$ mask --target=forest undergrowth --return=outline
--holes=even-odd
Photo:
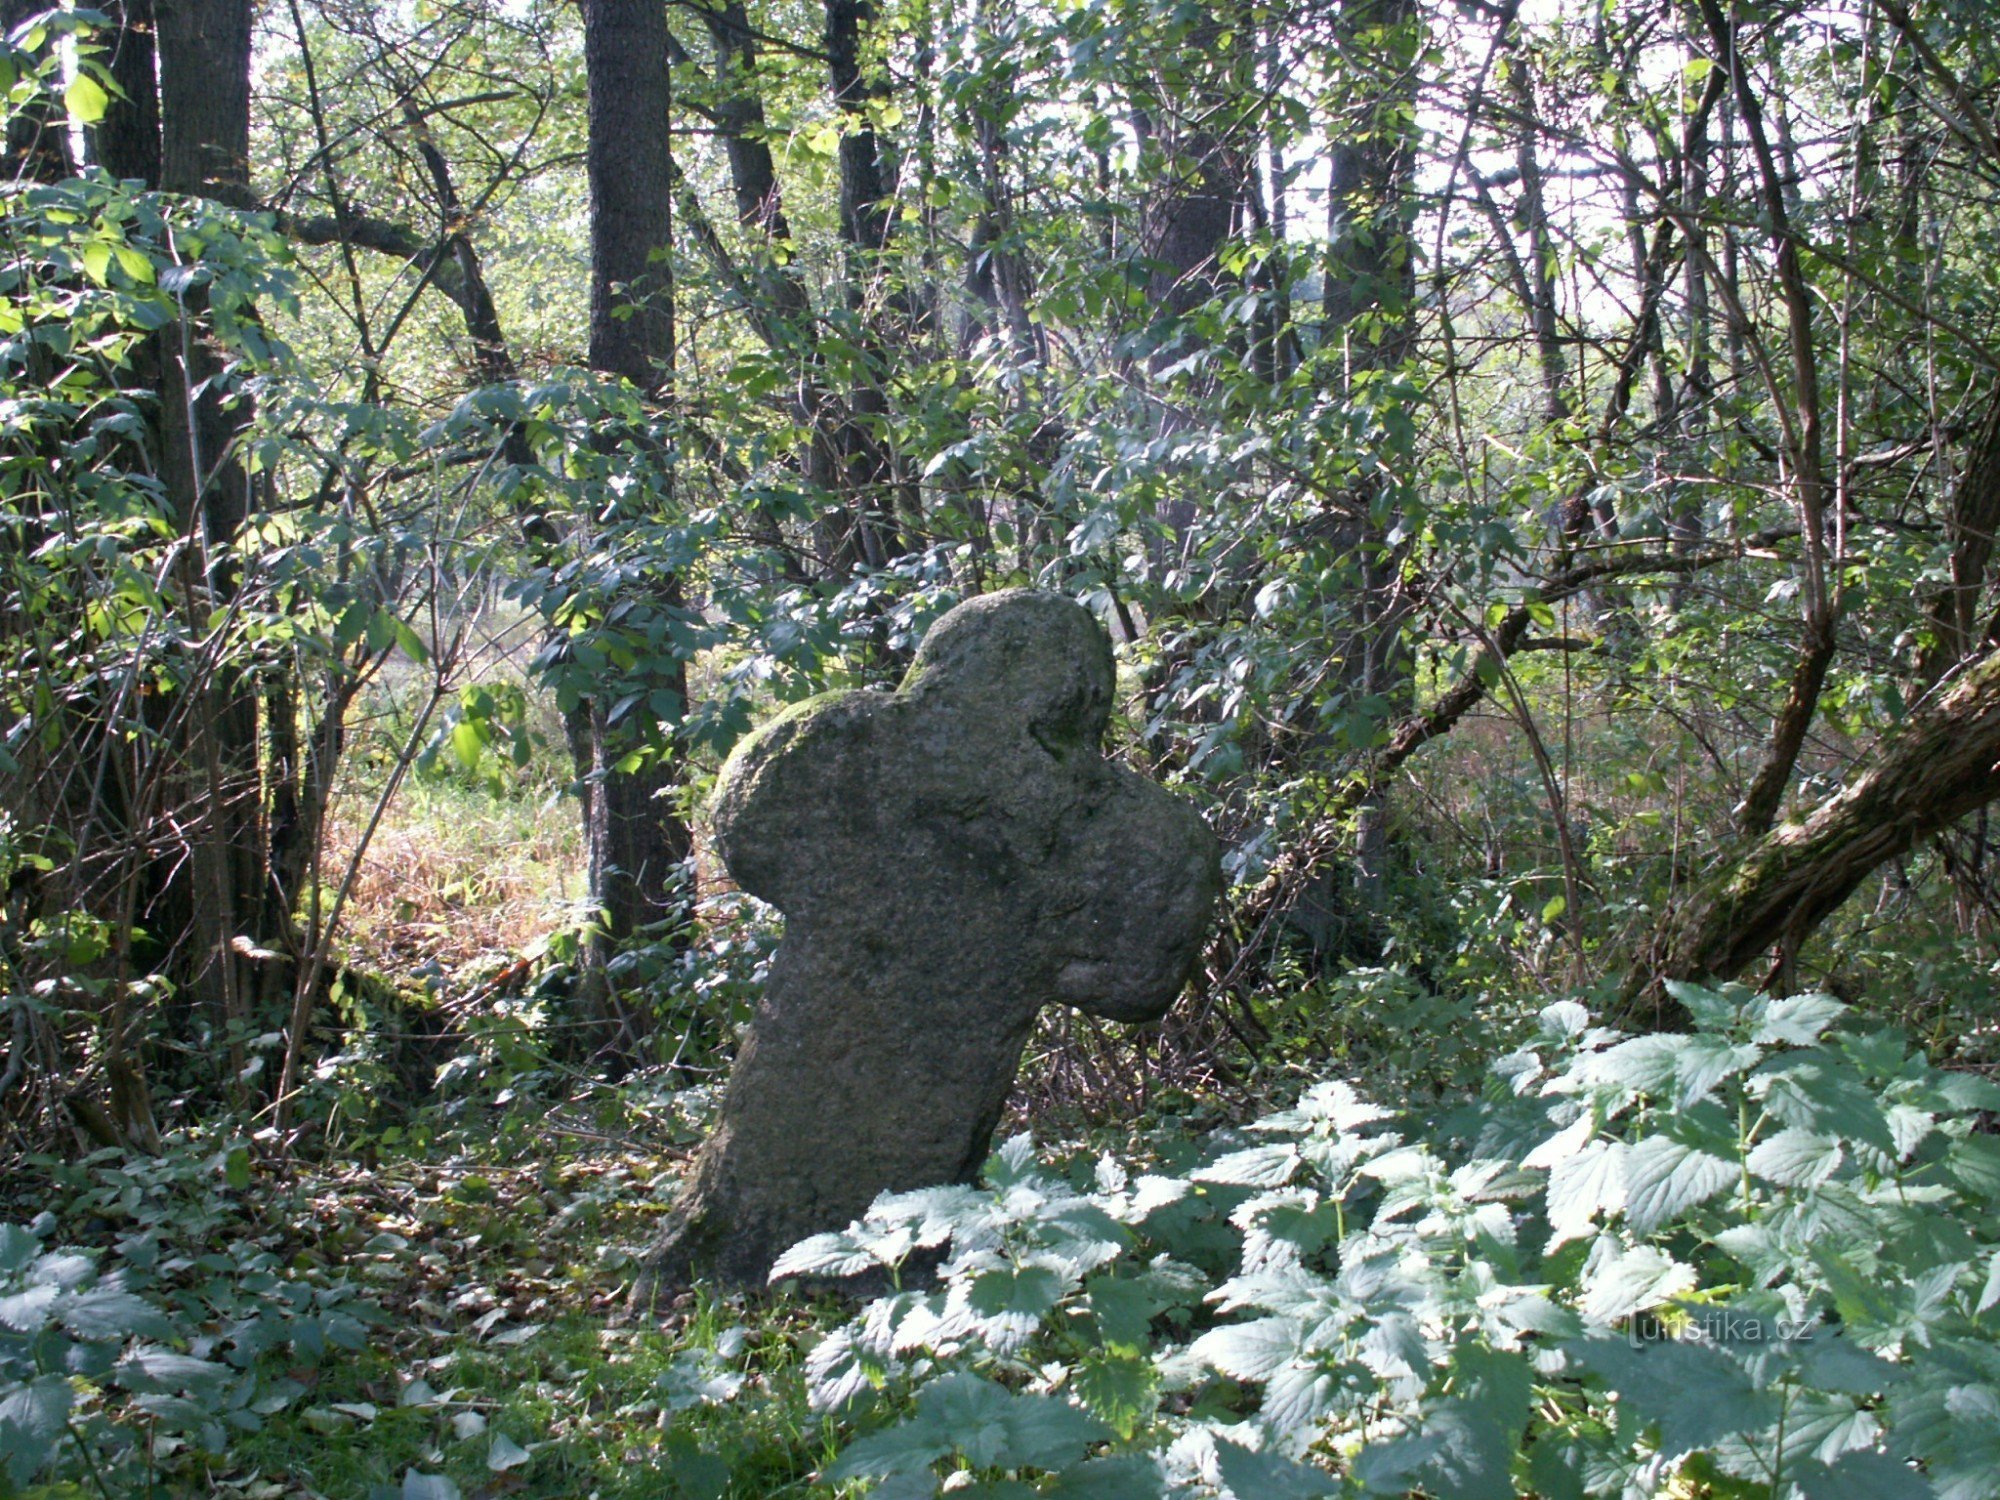
[[[1927,1020],[1921,983],[1871,1001],[1867,977],[1837,976],[1862,1002],[1689,991],[1697,1032],[1621,1039],[1561,992],[1568,936],[1545,889],[1459,869],[1385,925],[1380,964],[1315,966],[1309,943],[1245,1009],[1255,1038],[1211,1001],[1138,1038],[1054,1018],[1038,1038],[985,1185],[887,1199],[863,1226],[804,1246],[782,1267],[820,1290],[750,1299],[684,1292],[652,1322],[626,1318],[622,1290],[714,1113],[719,1072],[664,1060],[613,1083],[561,1044],[567,881],[576,875],[543,758],[498,776],[430,762],[376,835],[355,884],[341,1018],[301,1102],[319,1145],[301,1158],[255,1117],[168,1129],[161,1154],[36,1155],[0,1206],[0,1356],[18,1376],[0,1412],[9,1478],[25,1495],[460,1496],[1070,1495],[1100,1497],[1376,1494],[1983,1495],[1993,1492],[1990,1427],[1967,1419],[1998,1382],[2000,1156],[1984,1128],[2000,1105],[1976,1036],[1961,1037],[1959,1071],[1933,1072],[1883,1024]],[[1440,849],[1528,793],[1475,734],[1461,767],[1403,827],[1410,850]],[[721,898],[705,1003],[740,1021],[769,938],[733,938],[743,914]],[[839,1278],[949,1241],[944,1279],[859,1305],[839,1295]],[[686,971],[630,969],[672,1015]]]

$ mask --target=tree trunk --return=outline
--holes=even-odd
[[[191,846],[185,871],[168,877],[188,881],[192,920],[184,964],[190,966],[193,992],[222,1022],[217,1031],[247,1026],[254,978],[231,944],[240,937],[263,947],[285,920],[268,899],[255,690],[226,659],[207,681],[192,686],[207,701],[188,718],[190,738],[183,749],[192,799]],[[183,317],[160,334],[161,400],[159,422],[162,480],[177,518],[203,542],[199,575],[188,586],[220,605],[235,593],[239,577],[229,554],[250,509],[250,481],[232,449],[247,416],[247,402],[231,403],[224,358],[205,336],[206,295],[198,286],[183,295]],[[160,187],[171,192],[241,203],[249,192],[250,0],[157,0],[154,7],[160,104]],[[142,156],[147,146],[141,134],[132,154]]]
[[[644,391],[672,392],[675,334],[671,262],[673,177],[669,44],[664,9],[648,0],[584,0],[584,15],[590,122],[586,160],[591,200],[590,362],[595,369],[625,378]],[[635,1021],[612,1006],[601,968],[612,944],[671,914],[681,899],[678,879],[692,842],[687,828],[660,796],[680,779],[677,756],[657,761],[633,774],[615,769],[631,747],[606,725],[607,706],[593,700],[580,738],[588,748],[585,824],[591,896],[600,913],[596,979],[613,1043],[630,1039]],[[667,611],[682,605],[678,580],[669,579],[656,602]],[[685,667],[668,686],[686,704]]]
[[[97,161],[115,178],[137,180],[152,188],[160,184],[163,165],[155,43],[154,0],[112,0],[104,8],[118,26],[108,64],[125,97],[113,97],[93,135]]]
[[[1873,870],[2000,795],[2000,653],[1997,649],[1976,662],[1935,702],[1888,735],[1846,787],[1807,816],[1762,836],[1741,860],[1683,905],[1662,929],[1629,985],[1629,1007],[1633,1015],[1669,1025],[1679,1019],[1662,983],[1671,979],[1730,980],[1775,946],[1781,973],[1814,928],[1837,909]]]
[[[1405,106],[1414,72],[1397,64],[1418,22],[1411,0],[1345,0],[1338,23],[1344,37],[1402,43],[1382,58],[1355,115],[1366,124],[1343,133],[1338,123],[1331,129],[1328,259],[1323,297],[1324,341],[1348,340],[1344,369],[1349,374],[1395,370],[1411,356],[1415,299],[1415,259],[1409,233],[1415,212],[1415,141]],[[1401,635],[1406,611],[1393,596],[1398,564],[1372,521],[1352,524],[1358,575],[1342,674],[1355,698],[1382,700],[1393,711],[1411,705],[1410,662]],[[1380,912],[1390,855],[1387,810],[1380,793],[1372,793],[1355,807],[1352,892],[1364,915]],[[1357,510],[1371,517],[1381,515],[1383,476],[1371,466]]]
[[[657,390],[669,376],[675,355],[670,248],[672,241],[671,79],[664,9],[645,0],[585,0],[583,7],[589,97],[587,163],[592,216],[589,362],[598,371],[621,376],[643,391]]]

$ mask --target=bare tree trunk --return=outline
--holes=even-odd
[[[257,980],[235,948],[236,939],[263,948],[288,915],[271,909],[264,835],[256,690],[226,658],[196,690],[207,697],[200,711],[187,715],[190,738],[184,750],[194,805],[187,820],[192,841],[185,871],[193,921],[188,937],[191,990],[216,1015],[218,1034],[236,1030],[231,1059],[248,1024]],[[225,376],[225,360],[203,333],[206,293],[197,286],[183,295],[183,317],[161,333],[161,476],[178,521],[201,542],[199,572],[185,586],[214,607],[233,598],[241,580],[231,550],[250,511],[251,483],[233,447],[249,416],[248,398],[234,395]],[[241,203],[249,194],[250,0],[157,0],[154,8],[160,105],[160,187],[168,191]]]
[[[836,571],[847,572],[856,564],[880,569],[908,549],[895,521],[894,463],[883,430],[889,412],[884,386],[889,355],[880,329],[881,313],[888,301],[882,290],[892,226],[888,190],[876,133],[868,121],[867,107],[882,96],[880,85],[863,63],[863,40],[876,15],[874,0],[825,0],[825,43],[834,104],[844,121],[839,144],[839,230],[843,251],[846,306],[855,315],[862,355],[859,373],[847,390],[844,417],[833,433],[841,489],[852,505],[848,534],[836,543]]]
[[[1410,357],[1414,333],[1415,259],[1408,235],[1415,211],[1415,141],[1395,97],[1411,88],[1412,73],[1397,62],[1398,49],[1379,59],[1379,71],[1369,81],[1361,130],[1333,126],[1328,258],[1323,308],[1328,343],[1347,338],[1346,372],[1395,370]],[[1352,694],[1386,704],[1385,721],[1408,707],[1411,690],[1408,654],[1401,640],[1405,609],[1395,596],[1396,561],[1371,523],[1353,536],[1360,571],[1344,671]],[[1364,912],[1380,911],[1390,852],[1386,801],[1375,789],[1356,806],[1352,890]],[[1345,35],[1408,38],[1419,22],[1411,0],[1344,0],[1338,24]],[[1371,471],[1358,510],[1366,516],[1380,511],[1382,475]],[[1360,318],[1373,323],[1364,337],[1348,337]]]
[[[163,166],[158,93],[153,0],[114,0],[103,8],[119,26],[112,41],[109,68],[125,97],[113,97],[93,135],[97,161],[116,178],[137,180],[151,187],[159,186]]]
[[[1786,183],[1764,129],[1761,104],[1750,80],[1734,23],[1724,17],[1715,0],[1698,0],[1699,10],[1742,115],[1757,172],[1762,210],[1769,226],[1780,294],[1785,308],[1791,383],[1789,407],[1782,391],[1772,388],[1771,397],[1781,416],[1783,445],[1803,543],[1800,584],[1801,630],[1791,681],[1773,726],[1769,749],[1751,784],[1738,815],[1739,828],[1753,838],[1768,832],[1779,814],[1791,775],[1818,707],[1820,694],[1834,654],[1837,604],[1826,548],[1826,492],[1812,304],[1792,231]]]
[[[585,48],[589,90],[589,131],[586,160],[592,207],[590,362],[595,369],[627,379],[643,391],[672,391],[675,333],[671,264],[673,179],[669,45],[664,9],[648,0],[584,0]],[[629,748],[612,734],[603,702],[590,701],[578,737],[587,748],[585,822],[591,897],[601,913],[595,984],[605,985],[602,966],[610,945],[671,914],[681,899],[680,875],[692,844],[688,828],[662,796],[680,779],[678,753],[631,772],[616,769]],[[669,612],[682,606],[678,580],[668,580],[655,604]],[[608,1040],[628,1039],[635,1018],[612,1011],[603,1018],[617,1028]],[[669,687],[684,706],[687,689],[684,664]]]
[[[1633,1016],[1662,1024],[1678,1023],[1678,1011],[1664,989],[1664,980],[1732,979],[1774,947],[1779,951],[1773,975],[1783,977],[1805,938],[1846,900],[1873,870],[2000,796],[2000,651],[1992,651],[1963,673],[1934,705],[1913,715],[1891,733],[1844,789],[1803,818],[1764,835],[1744,857],[1683,906],[1657,936],[1631,980],[1629,1008]]]

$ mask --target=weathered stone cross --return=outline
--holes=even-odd
[[[800,1239],[855,1220],[880,1192],[969,1180],[983,1164],[1036,1012],[1055,1000],[1119,1022],[1156,1019],[1188,978],[1220,892],[1218,844],[1196,811],[1100,753],[1115,681],[1106,633],[1084,608],[1055,594],[1015,589],[966,602],[936,622],[899,691],[830,694],[787,711],[747,740],[724,767],[713,809],[716,846],[737,883],[786,914],[786,932],[728,1085],[720,1121],[640,1282],[639,1303],[692,1278],[761,1285],[776,1257]]]

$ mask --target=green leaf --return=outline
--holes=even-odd
[[[176,1331],[165,1315],[144,1298],[125,1290],[113,1281],[65,1298],[56,1311],[57,1319],[77,1337],[95,1339],[172,1338]]]
[[[1624,1252],[1607,1238],[1599,1238],[1600,1253],[1594,1253],[1586,1271],[1579,1307],[1587,1318],[1608,1323],[1654,1307],[1692,1289],[1696,1283],[1694,1271],[1654,1247],[1644,1245]]]
[[[918,1471],[953,1451],[961,1453],[974,1468],[1060,1468],[1083,1457],[1090,1444],[1112,1436],[1108,1426],[1054,1396],[1016,1394],[994,1382],[960,1371],[934,1381],[919,1391],[913,1418],[855,1443],[829,1473],[829,1478],[881,1477]]]
[[[1610,1083],[1638,1093],[1657,1094],[1666,1092],[1675,1082],[1679,1072],[1678,1057],[1691,1041],[1688,1037],[1665,1033],[1654,1033],[1632,1039],[1587,1058],[1581,1066],[1588,1081]]]
[[[1753,1030],[1751,1039],[1760,1043],[1811,1046],[1830,1025],[1850,1008],[1830,995],[1814,993],[1770,1000]]]
[[[1749,1155],[1746,1164],[1752,1173],[1782,1186],[1801,1188],[1815,1188],[1834,1174],[1843,1159],[1843,1148],[1834,1138],[1794,1127],[1781,1131],[1758,1144]]]
[[[1812,1460],[1786,1470],[1802,1500],[1933,1500],[1938,1491],[1907,1465],[1880,1453],[1853,1451],[1830,1466]]]
[[[1739,1170],[1725,1160],[1667,1137],[1654,1136],[1633,1144],[1625,1158],[1627,1196],[1626,1221],[1635,1233],[1648,1234],[1736,1182]]]
[[[1573,1341],[1563,1351],[1599,1376],[1637,1423],[1658,1426],[1661,1454],[1670,1461],[1737,1433],[1760,1431],[1776,1419],[1779,1408],[1774,1395],[1757,1390],[1741,1367],[1719,1350],[1701,1343],[1677,1340],[1654,1341],[1636,1348],[1625,1340],[1599,1337]]]
[[[1112,1426],[1121,1438],[1130,1438],[1155,1410],[1155,1394],[1161,1381],[1153,1360],[1145,1355],[1092,1353],[1081,1360],[1068,1386],[1089,1410]]]
[[[1229,1494],[1237,1500],[1315,1500],[1339,1493],[1339,1487],[1329,1476],[1275,1453],[1252,1450],[1218,1438],[1214,1448],[1218,1471]]]
[[[986,1343],[998,1353],[1010,1353],[1023,1345],[1039,1326],[1043,1317],[1056,1306],[1065,1288],[1053,1270],[1039,1266],[1008,1266],[980,1272],[954,1288],[954,1302],[962,1292],[965,1305],[978,1315]]]
[[[1548,1216],[1553,1233],[1548,1250],[1589,1233],[1595,1217],[1623,1210],[1627,1200],[1625,1159],[1629,1148],[1621,1142],[1597,1140],[1557,1160],[1551,1168],[1546,1198]]]
[[[37,1333],[47,1325],[54,1305],[62,1295],[61,1288],[51,1284],[40,1284],[0,1298],[0,1326],[21,1333]]]
[[[1945,1157],[1945,1169],[1964,1188],[1977,1196],[1991,1200],[2000,1199],[2000,1139],[1989,1135],[1973,1135],[1953,1143]]]
[[[1165,1483],[1156,1463],[1142,1456],[1126,1455],[1090,1459],[1058,1471],[1052,1484],[1039,1492],[1050,1500],[1151,1500],[1162,1500],[1167,1493]]]
[[[1228,1154],[1191,1174],[1195,1180],[1223,1184],[1269,1188],[1283,1185],[1291,1179],[1303,1159],[1297,1147],[1291,1143],[1251,1148]]]
[[[232,1373],[228,1366],[168,1350],[144,1346],[135,1349],[119,1363],[116,1373],[121,1384],[134,1391],[174,1394],[186,1391],[214,1392],[230,1380]]]
[[[1730,1042],[1724,1038],[1708,1034],[1695,1034],[1675,1059],[1676,1101],[1679,1107],[1685,1108],[1706,1098],[1722,1082],[1756,1064],[1763,1055],[1762,1049],[1754,1045]]]
[[[80,125],[94,125],[102,119],[109,104],[109,96],[104,88],[86,72],[79,71],[64,91],[65,108],[72,121]]]
[[[53,1442],[65,1431],[72,1397],[69,1381],[61,1376],[49,1375],[10,1389],[0,1388],[0,1427],[11,1424],[36,1442]]]
[[[1194,1341],[1188,1353],[1232,1379],[1262,1383],[1300,1356],[1303,1330],[1299,1322],[1292,1318],[1274,1317],[1218,1327]]]
[[[10,1274],[24,1268],[40,1251],[41,1241],[27,1229],[13,1223],[0,1223],[0,1275]]]

